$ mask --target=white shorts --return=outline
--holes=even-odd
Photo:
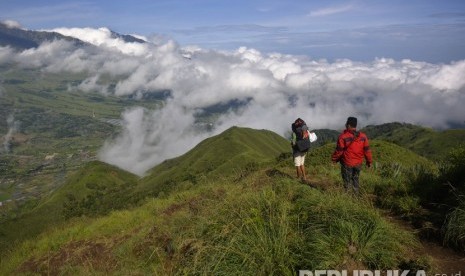
[[[297,152],[293,154],[294,158],[294,163],[296,167],[301,166],[303,166],[304,165],[306,153],[304,152]]]

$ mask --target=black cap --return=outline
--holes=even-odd
[[[355,117],[348,117],[346,124],[347,125],[348,125],[355,128],[357,127],[357,118]]]

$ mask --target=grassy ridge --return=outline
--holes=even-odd
[[[385,166],[389,164],[398,164],[405,167],[413,167],[417,165],[424,166],[433,166],[433,162],[424,157],[420,156],[414,152],[398,145],[386,141],[378,140],[370,140],[370,148],[372,152],[374,162],[379,164],[378,166]],[[317,148],[315,148],[308,153],[308,161],[312,165],[328,164],[331,160],[331,155],[335,149],[335,144],[327,144]]]
[[[42,273],[105,274],[112,273],[169,274],[249,274],[256,273],[290,275],[299,269],[318,269],[324,267],[343,269],[376,269],[411,268],[432,270],[433,262],[427,257],[410,249],[418,246],[418,240],[412,233],[386,220],[379,211],[379,207],[407,217],[415,218],[424,206],[410,181],[419,168],[440,172],[435,164],[409,150],[388,142],[372,140],[371,144],[376,164],[372,170],[364,170],[361,176],[363,197],[355,198],[341,192],[339,168],[328,163],[335,145],[315,146],[308,154],[306,167],[317,189],[303,185],[294,178],[294,170],[289,152],[288,141],[272,132],[234,127],[217,136],[209,138],[184,155],[159,165],[146,177],[141,179],[100,162],[91,163],[71,180],[69,185],[39,206],[43,215],[55,208],[60,209],[63,219],[75,217],[59,228],[45,230],[38,239],[26,241],[12,250],[11,254],[2,259],[0,272],[8,274],[37,272]],[[448,218],[449,239],[460,243],[462,214],[459,207]],[[143,194],[149,200],[143,205],[105,215],[108,211],[128,207],[125,203],[138,201]],[[463,155],[459,153],[454,158],[451,175],[460,172]]]
[[[222,176],[229,177],[239,170],[246,170],[257,167],[261,164],[274,161],[281,151],[288,149],[288,144],[285,139],[270,131],[261,131],[250,129],[231,128],[218,136],[207,139],[192,150],[182,156],[164,163],[154,168],[151,174],[143,179],[110,165],[96,161],[90,162],[67,178],[66,182],[52,194],[43,198],[33,209],[29,210],[4,224],[0,232],[0,242],[5,245],[10,241],[16,239],[20,240],[36,235],[48,227],[64,222],[70,218],[83,215],[88,216],[103,215],[114,209],[120,209],[136,204],[142,199],[152,195],[165,194],[177,189],[182,189],[196,184],[206,178]],[[217,149],[227,149],[223,151]]]
[[[161,274],[165,275],[184,274],[200,274],[239,275],[261,273],[268,275],[291,275],[300,269],[316,269],[330,265],[335,268],[390,268],[417,261],[423,257],[406,254],[415,243],[415,239],[411,234],[384,220],[370,205],[341,194],[325,193],[302,185],[284,176],[268,176],[265,170],[257,170],[238,182],[218,181],[203,184],[193,189],[171,195],[164,199],[154,199],[139,208],[128,211],[119,211],[105,217],[93,219],[83,218],[76,220],[66,228],[53,230],[43,234],[37,242],[26,242],[11,255],[8,261],[2,263],[1,273],[29,273],[33,271],[45,274],[70,273],[78,275],[104,273]]]
[[[368,126],[363,129],[370,138],[385,140],[409,149],[432,160],[437,161],[443,160],[448,154],[452,150],[456,147],[461,144],[463,145],[465,140],[465,130],[461,129],[453,129],[441,131],[437,131],[424,127],[402,123],[390,123],[374,126]]]
[[[177,185],[182,183],[195,184],[201,179],[210,178],[225,177],[237,171],[246,171],[251,168],[254,168],[263,164],[273,162],[279,154],[291,150],[288,141],[282,137],[270,131],[232,127],[221,134],[204,140],[190,151],[180,157],[168,160],[157,166],[149,172],[148,176],[142,179],[138,188],[139,191],[146,191],[156,195],[160,192],[173,188]]]

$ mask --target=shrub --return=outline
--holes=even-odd
[[[439,180],[441,183],[445,183],[449,184],[449,189],[453,194],[455,198],[455,202],[458,203],[458,196],[465,195],[465,147],[460,147],[450,152],[440,171],[440,175]]]
[[[426,170],[418,170],[411,178],[411,182],[413,186],[413,191],[420,199],[421,205],[428,208],[438,214],[440,218],[435,222],[437,227],[442,227],[443,238],[444,243],[461,250],[465,250],[465,147],[462,146],[457,148],[449,153],[448,157],[440,165],[438,173]]]
[[[297,202],[300,229],[304,236],[305,240],[304,244],[308,246],[301,261],[300,266],[315,269],[321,267],[346,268],[352,266],[359,267],[366,267],[374,269],[383,269],[397,267],[403,261],[400,257],[406,246],[414,244],[414,237],[383,220],[381,216],[372,208],[367,208],[367,203],[353,200],[350,196],[338,194],[325,195],[321,194],[316,194],[311,197],[305,196]]]
[[[212,227],[206,235],[209,239],[205,239],[205,249],[195,256],[195,264],[183,272],[189,274],[228,275],[251,275],[259,271],[264,275],[292,275],[295,257],[292,248],[298,239],[289,219],[289,204],[284,201],[274,192],[269,189],[257,195],[248,194],[229,202],[221,208],[221,221],[216,221],[216,227]],[[219,224],[223,226],[218,229]]]
[[[445,223],[443,227],[444,235],[444,242],[449,245],[455,248],[465,252],[465,203],[464,206],[459,207],[455,208],[452,212],[448,214]]]

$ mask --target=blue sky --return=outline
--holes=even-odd
[[[107,27],[117,32],[129,34],[138,34],[147,36],[160,35],[174,40],[182,46],[194,44],[204,48],[231,50],[243,46],[256,49],[262,52],[275,52],[297,55],[305,55],[315,59],[324,59],[332,60],[342,58],[361,61],[369,61],[378,58],[408,59],[438,63],[447,63],[465,59],[465,0],[401,0],[379,1],[355,0],[351,1],[271,0],[178,0],[130,1],[114,0],[110,1],[0,0],[0,20],[15,20],[27,29],[49,29],[61,27]]]

